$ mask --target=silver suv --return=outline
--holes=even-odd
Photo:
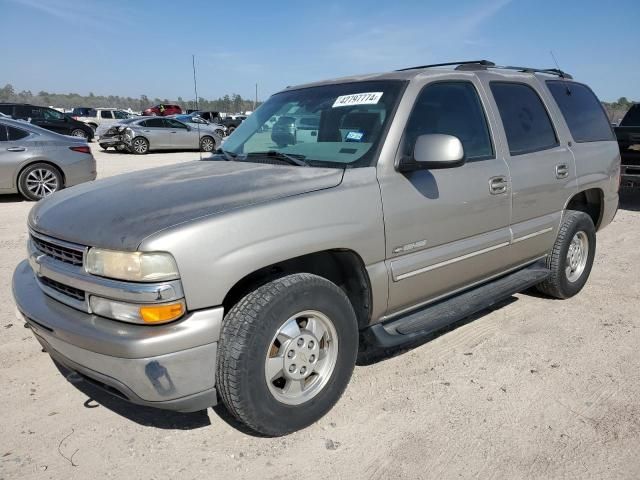
[[[535,285],[549,297],[568,298],[581,291],[589,275],[596,250],[596,232],[611,222],[618,206],[619,150],[603,109],[590,89],[561,71],[496,66],[487,60],[412,68],[383,74],[351,77],[288,88],[274,95],[242,123],[212,159],[114,177],[58,193],[38,203],[29,215],[29,258],[17,267],[12,283],[16,304],[36,337],[53,358],[85,378],[134,403],[184,411],[204,409],[221,399],[233,415],[257,432],[268,435],[285,434],[313,423],[333,407],[349,382],[360,349],[393,349],[415,344],[506,297]],[[264,129],[264,123],[278,117],[279,128]]]

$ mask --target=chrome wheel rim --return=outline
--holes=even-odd
[[[566,268],[565,270],[567,278],[570,282],[575,282],[580,278],[586,267],[589,250],[589,241],[585,232],[579,230],[572,239],[567,252],[566,261]]]
[[[298,313],[285,321],[274,336],[267,350],[265,365],[265,379],[271,393],[279,402],[290,405],[300,405],[315,397],[325,386],[331,377],[336,365],[338,354],[338,338],[333,322],[325,315],[318,311],[310,310]]]
[[[133,145],[134,150],[138,153],[144,153],[146,152],[148,147],[146,142],[142,139],[138,139],[134,140]]]
[[[25,181],[27,190],[37,198],[43,198],[57,191],[59,186],[57,177],[51,170],[44,168],[39,168],[31,171],[27,176]]]
[[[214,147],[214,145],[213,141],[209,138],[203,138],[201,144],[201,149],[206,152],[212,151]]]
[[[83,138],[87,138],[87,134],[82,130],[78,129],[76,129],[71,132],[71,136],[73,136]]]

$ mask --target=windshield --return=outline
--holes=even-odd
[[[405,82],[401,81],[372,81],[329,85],[282,92],[273,96],[248,117],[224,143],[223,149],[228,153],[240,156],[250,155],[254,157],[262,153],[276,152],[302,158],[309,164],[358,167],[373,165],[377,148],[399,98]]]

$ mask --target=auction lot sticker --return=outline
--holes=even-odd
[[[368,93],[363,93],[344,95],[338,97],[332,106],[332,108],[347,106],[377,104],[382,96],[384,92],[366,92]]]

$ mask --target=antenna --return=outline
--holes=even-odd
[[[559,75],[563,82],[566,90],[566,93],[569,97],[572,93],[570,89],[567,81],[566,83],[566,78],[564,73],[560,67],[556,58],[553,51],[551,50],[550,49],[550,54],[554,62],[559,73]]]
[[[195,56],[196,55],[192,54],[192,59],[193,77],[195,97],[195,107],[197,112],[199,110],[198,103],[197,81],[196,77]],[[198,148],[200,161],[202,161],[202,152],[200,144],[201,143],[200,124],[196,122],[198,134]]]

